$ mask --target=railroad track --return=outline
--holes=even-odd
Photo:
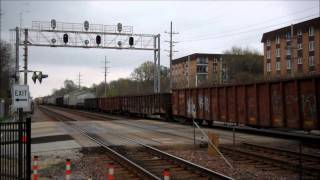
[[[300,167],[299,162],[299,153],[285,149],[274,148],[243,142],[235,148],[232,147],[222,146],[221,149],[224,154],[232,159],[241,163],[248,164],[253,164],[258,168],[264,171],[278,171],[287,173],[290,172],[299,173],[302,168],[302,176],[312,179],[320,179],[320,176],[318,172],[320,172],[320,157],[302,153],[302,167]],[[126,125],[141,129],[147,129],[145,130],[155,131],[159,133],[167,134],[171,134],[176,136],[183,137],[188,139],[192,139],[192,138],[179,134],[160,131],[152,128],[152,129],[122,122],[114,122]],[[90,116],[95,117],[94,112]],[[103,116],[102,114],[98,117]],[[81,113],[85,114],[86,112]]]
[[[170,169],[171,179],[233,179],[224,175],[211,170],[180,158],[165,152],[132,139],[118,135],[116,136],[131,142],[133,142],[139,146],[139,147],[114,146],[111,144],[106,143],[104,139],[98,135],[87,131],[82,128],[69,121],[76,121],[71,118],[53,111],[48,108],[40,107],[40,109],[48,115],[58,120],[63,122],[72,128],[76,130],[105,149],[108,156],[123,167],[129,170],[138,177],[142,179],[156,179],[160,180],[163,176],[162,173],[164,169],[168,168]]]
[[[221,146],[220,149],[226,156],[239,163],[244,164],[251,164],[262,170],[267,171],[281,171],[286,172],[290,171],[294,173],[301,173],[302,176],[307,179],[320,179],[320,157],[308,154],[301,153],[301,160],[299,153],[285,149],[276,148],[259,145],[255,144],[247,143],[243,143],[234,147]]]

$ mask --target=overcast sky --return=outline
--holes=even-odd
[[[8,30],[20,25],[20,12],[23,12],[22,21],[23,26],[31,26],[32,21],[49,21],[53,19],[62,22],[82,23],[86,20],[93,24],[116,25],[119,21],[124,25],[134,26],[134,33],[161,34],[161,65],[169,66],[169,59],[164,49],[168,49],[168,44],[163,41],[168,39],[168,35],[163,32],[169,29],[170,21],[173,21],[174,30],[180,34],[174,36],[174,40],[180,42],[174,47],[178,52],[174,54],[174,59],[192,53],[221,53],[234,45],[253,48],[263,53],[261,38],[263,33],[285,26],[312,18],[319,17],[319,0],[271,1],[196,1],[154,1],[150,2],[144,1],[70,1],[2,1],[2,39],[9,41],[11,36]],[[94,83],[99,83],[104,80],[103,71],[103,63],[105,54],[110,62],[111,68],[107,78],[109,81],[124,77],[129,77],[131,72],[144,61],[153,60],[153,53],[141,51],[84,49],[60,48],[29,47],[29,70],[40,70],[49,75],[49,79],[44,79],[42,84],[33,84],[30,73],[29,83],[32,96],[36,97],[50,94],[53,88],[58,88],[62,86],[65,79],[76,80],[80,71],[82,75],[82,85],[90,86]],[[22,48],[20,48],[20,64],[22,64]]]

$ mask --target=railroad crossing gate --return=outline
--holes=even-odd
[[[1,144],[0,149],[0,179],[6,179],[13,180],[17,179],[22,180],[20,179],[30,180],[31,176],[31,119],[27,117],[26,121],[0,123],[0,136],[1,134],[0,140]],[[22,110],[20,114],[20,117],[22,117]]]

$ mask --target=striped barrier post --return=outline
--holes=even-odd
[[[114,172],[114,164],[113,163],[109,163],[108,166],[108,180],[114,180],[114,176],[113,178]]]
[[[38,156],[34,156],[33,161],[33,167],[32,165],[33,173],[33,180],[37,180],[38,178],[38,169],[39,171],[38,162]]]
[[[70,159],[67,159],[66,162],[66,171],[65,169],[66,180],[70,180],[71,172],[71,163]]]
[[[165,170],[164,168],[163,175],[163,179],[166,180],[170,180],[170,170],[166,168]]]

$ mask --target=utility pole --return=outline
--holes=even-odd
[[[174,44],[179,42],[173,41],[173,35],[178,34],[180,33],[176,32],[173,32],[172,21],[170,23],[170,32],[165,31],[165,33],[169,34],[170,38],[170,40],[168,41],[164,41],[169,43],[169,49],[170,47],[169,51],[167,50],[164,51],[168,51],[169,53],[170,69],[170,91],[172,88],[172,64],[173,54],[174,52],[178,52],[179,51],[174,51],[173,48]]]
[[[16,82],[18,85],[20,76],[19,69],[19,46],[20,40],[19,29],[20,28],[16,27],[16,35],[15,50],[16,51],[15,58],[16,62],[14,63],[16,63],[15,70]]]
[[[25,85],[29,84],[27,83],[28,79],[28,29],[24,29],[25,36],[24,45],[24,85]]]
[[[81,73],[79,71],[78,78],[78,87],[80,91],[81,83]]]
[[[108,69],[111,68],[106,65],[111,62],[107,61],[107,57],[105,55],[104,68],[104,96],[108,95],[107,94],[107,81],[106,80],[108,72],[109,74]]]
[[[189,79],[190,73],[190,54],[188,57],[188,63],[187,61],[188,66],[187,73],[187,86],[189,89],[190,85],[190,77]]]
[[[2,0],[0,0],[0,40],[2,40]]]

